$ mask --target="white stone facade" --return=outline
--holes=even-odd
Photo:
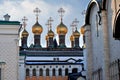
[[[6,21],[1,24],[0,25],[0,47],[1,45],[0,50],[0,62],[4,62],[4,67],[1,68],[2,74],[2,79],[0,80],[18,80],[18,64],[19,52],[18,37],[18,31],[20,27],[19,22],[16,22],[19,24],[14,24],[12,25],[13,22]],[[6,24],[7,23],[9,24]]]
[[[98,0],[91,0],[90,4],[88,5],[88,9],[87,11],[89,15],[89,21],[87,22],[86,20],[86,24],[85,29],[86,29],[85,33],[86,45],[86,49],[83,51],[86,52],[86,56],[87,66],[87,80],[114,80],[110,78],[109,65],[114,61],[118,59],[120,59],[120,53],[119,55],[120,49],[119,50],[120,45],[120,41],[119,40],[115,40],[113,36],[113,30],[115,18],[116,14],[120,8],[120,7],[118,7],[120,3],[120,0],[107,0],[103,0],[101,4],[102,4],[106,1],[105,8],[107,9],[101,9],[100,15],[98,12],[100,11],[100,6],[97,1]],[[100,24],[98,24],[100,19],[101,19]],[[87,17],[86,19],[88,19]],[[89,22],[89,24],[87,23]],[[98,76],[99,74],[99,78]]]

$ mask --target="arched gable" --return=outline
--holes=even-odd
[[[86,26],[88,24],[89,26],[90,22],[90,16],[91,10],[94,5],[98,5],[97,6],[99,9],[99,13],[101,10],[101,8],[99,4],[96,0],[92,0],[89,4],[86,12],[85,22]]]
[[[116,39],[120,40],[120,10],[119,10],[116,15],[114,22],[113,31],[113,37]]]

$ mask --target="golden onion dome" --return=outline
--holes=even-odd
[[[50,37],[54,37],[54,32],[50,29],[48,32],[48,36]]]
[[[74,33],[73,32],[74,37],[79,37],[80,35],[80,34],[76,29]]]
[[[71,42],[72,41],[74,41],[74,36],[72,34],[70,37]]]
[[[57,33],[60,34],[66,35],[64,34],[66,34],[68,30],[66,26],[67,25],[65,25],[61,22],[57,27]]]
[[[33,25],[32,30],[32,32],[36,35],[40,35],[41,34],[43,30],[42,26],[38,23],[38,21]]]
[[[48,42],[49,37],[50,36],[46,35],[46,39]]]
[[[80,29],[81,34],[84,34],[85,33],[85,29],[86,28],[82,27]]]
[[[22,37],[28,37],[29,33],[24,29],[22,33]]]

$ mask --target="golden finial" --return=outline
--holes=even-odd
[[[65,13],[65,10],[62,8],[61,7],[58,11],[59,14],[60,12],[61,22],[62,22],[63,13]]]
[[[38,21],[39,12],[40,14],[41,10],[38,8],[34,8],[36,9],[33,11],[36,15],[36,21]]]
[[[24,16],[22,20],[23,22],[23,26],[25,30],[26,24],[27,26],[26,22],[28,19]]]

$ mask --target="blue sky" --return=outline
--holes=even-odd
[[[3,15],[7,14],[7,13],[11,16],[10,20],[12,20],[13,22],[13,20],[22,22],[23,15],[24,16],[28,17],[26,18],[28,19],[26,28],[29,33],[28,44],[29,46],[32,42],[33,44],[33,38],[32,27],[35,23],[35,13],[34,15],[33,11],[37,6],[41,11],[41,13],[39,15],[39,22],[42,26],[43,28],[43,32],[41,36],[42,40],[41,41],[42,46],[45,47],[46,45],[45,37],[47,33],[47,26],[45,25],[49,17],[52,17],[54,21],[53,20],[52,28],[56,35],[57,40],[58,39],[56,31],[57,24],[58,26],[60,22],[60,18],[58,12],[57,12],[60,7],[64,8],[65,12],[63,19],[64,24],[68,27],[68,33],[66,35],[66,44],[69,48],[70,46],[70,38],[69,38],[72,33],[71,27],[70,26],[73,20],[76,18],[78,19],[79,23],[77,27],[78,27],[78,31],[80,31],[80,27],[84,24],[84,15],[82,15],[83,10],[86,10],[88,4],[90,0],[0,0],[0,19],[3,20]],[[80,39],[81,43],[83,42]]]

